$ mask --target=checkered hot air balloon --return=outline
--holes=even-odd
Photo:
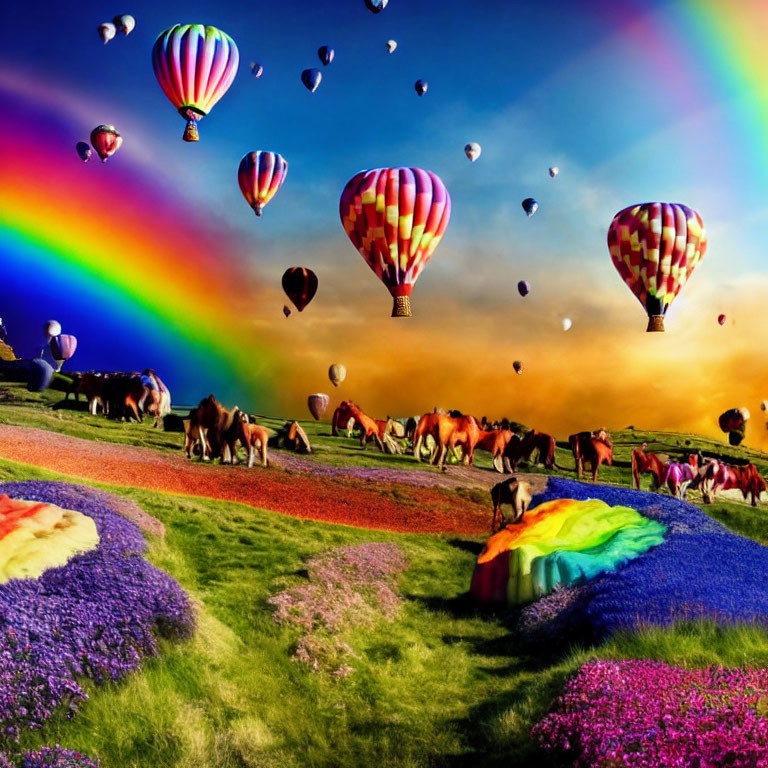
[[[271,200],[283,184],[287,174],[288,164],[280,154],[266,151],[260,151],[247,153],[241,160],[238,171],[238,181],[242,194],[257,216],[261,216],[263,207]]]
[[[160,34],[153,47],[152,60],[155,75],[165,94],[187,123],[183,137],[184,141],[199,141],[197,122],[208,113],[230,87],[236,75],[239,61],[238,49],[231,37],[217,28],[200,24],[184,25],[177,24]]]
[[[379,168],[358,173],[347,182],[340,199],[340,215],[343,226],[350,240],[369,266],[387,287],[394,299],[392,317],[411,316],[410,297],[414,284],[432,256],[444,233],[450,219],[451,199],[443,183],[435,173],[417,168]]]
[[[661,203],[647,203],[630,206],[617,213],[609,227],[607,239],[612,261],[619,274],[645,309],[649,318],[647,331],[664,331],[663,318],[669,306],[689,278],[706,251],[707,239],[701,215],[683,204]]]

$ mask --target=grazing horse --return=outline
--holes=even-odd
[[[754,464],[750,463],[744,466],[730,466],[712,459],[705,467],[701,477],[700,485],[704,503],[709,504],[715,500],[718,491],[736,489],[741,491],[745,500],[751,495],[751,506],[757,506],[757,500],[762,492],[766,490],[765,482],[758,472]]]
[[[640,485],[640,474],[649,473],[652,475],[652,489],[657,489],[661,487],[664,482],[666,474],[667,457],[646,451],[648,445],[644,442],[642,448],[632,450],[632,470],[633,488],[639,491]]]
[[[237,412],[239,414],[239,407],[229,411],[210,394],[207,398],[202,399],[197,407],[202,450],[201,460],[205,461],[221,456],[222,463],[229,463],[232,459],[228,443],[232,440],[233,426]],[[210,445],[210,457],[205,449]]]
[[[414,455],[418,461],[421,461],[421,451],[422,445],[426,443],[427,437],[431,437],[435,444],[435,446],[439,446],[439,439],[440,421],[446,415],[441,413],[428,413],[421,416],[414,430],[413,443],[413,449]],[[432,453],[429,461],[434,461],[437,457],[437,448]]]
[[[602,429],[594,433],[586,432],[577,433],[569,437],[569,441],[575,460],[577,477],[581,478],[585,462],[589,462],[591,466],[593,483],[597,481],[600,466],[604,463],[612,466],[612,443],[606,430]]]
[[[305,432],[297,421],[287,423],[277,431],[277,434],[269,438],[269,443],[272,447],[291,450],[300,453],[311,453],[311,446],[308,438]]]
[[[504,467],[507,472],[515,472],[518,461],[523,460],[530,463],[533,452],[537,451],[537,463],[543,463],[546,469],[554,468],[555,448],[555,439],[551,435],[531,429],[520,439],[516,434],[509,441],[505,449],[503,459]]]
[[[333,436],[338,436],[339,430],[347,429],[347,436],[351,437],[356,423],[354,418],[349,411],[350,406],[356,405],[352,401],[344,400],[340,404],[335,410],[332,418],[331,427]]]
[[[497,484],[491,489],[491,496],[494,506],[491,532],[494,533],[498,530],[496,526],[497,514],[500,522],[499,529],[507,524],[503,514],[502,504],[511,504],[514,509],[513,523],[521,522],[531,500],[531,492],[530,485],[526,482],[513,477]]]
[[[690,463],[670,462],[667,467],[664,480],[671,494],[682,500],[686,499],[687,492],[690,486],[698,481],[698,465],[694,465]]]
[[[343,401],[334,413],[332,428],[339,423],[347,424],[352,418],[360,429],[360,443],[363,451],[366,447],[368,440],[372,438],[381,451],[384,452],[384,447],[381,432],[386,433],[387,422],[374,419],[363,412],[357,405],[350,401]]]
[[[421,461],[421,446],[429,436],[434,440],[436,447],[431,458],[432,462],[443,468],[448,449],[456,456],[455,450],[457,446],[461,446],[463,453],[463,462],[468,465],[472,464],[474,451],[480,436],[480,430],[474,416],[454,416],[444,413],[429,413],[422,416],[415,430],[414,456]]]
[[[92,415],[96,415],[99,407],[105,412],[106,406],[104,395],[106,375],[98,373],[93,373],[89,372],[81,375],[77,382],[77,387],[75,391],[75,400],[79,402],[79,395],[84,394],[88,403],[88,412]]]
[[[490,452],[492,456],[493,464],[494,469],[498,472],[503,472],[503,460],[504,452],[508,444],[515,434],[510,430],[492,429],[494,430],[481,430],[479,439],[475,449],[484,450]]]

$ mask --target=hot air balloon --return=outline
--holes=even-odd
[[[727,318],[725,314],[722,314],[718,315],[717,321],[720,326],[723,326],[725,323]]]
[[[111,40],[115,37],[117,29],[114,24],[109,22],[106,22],[99,25],[98,30],[99,35],[102,41],[105,45]]]
[[[312,68],[304,70],[301,74],[301,81],[310,92],[314,93],[320,85],[322,78],[321,72],[318,69]]]
[[[323,46],[318,49],[318,56],[322,64],[325,66],[329,65],[333,60],[335,56],[335,50],[327,46]]]
[[[470,142],[464,146],[464,151],[467,157],[471,162],[475,162],[479,157],[481,155],[482,149],[480,144],[476,142]]]
[[[762,411],[767,411],[768,409],[768,400],[764,400],[761,402],[761,406],[760,406]]]
[[[572,327],[572,323],[571,319],[566,317],[567,318],[563,318],[562,323],[563,330],[567,332]]]
[[[326,412],[330,402],[330,398],[327,394],[320,393],[309,395],[308,400],[308,407],[315,420],[319,420]]]
[[[522,208],[526,213],[528,217],[531,217],[537,210],[539,206],[537,201],[532,198],[526,198],[522,203]]]
[[[188,142],[200,140],[196,123],[209,112],[230,87],[236,76],[239,60],[239,52],[232,38],[217,28],[200,24],[182,25],[177,24],[161,33],[153,46],[152,61],[155,75],[164,93],[183,118],[187,121],[183,139]]]
[[[386,42],[386,44],[387,50],[389,54],[391,54],[396,50],[397,46],[398,45],[396,41],[392,39],[391,39]]]
[[[735,446],[739,445],[745,437],[746,424],[750,417],[749,411],[745,408],[738,409],[734,408],[721,414],[718,420],[719,427],[724,432],[728,433],[730,445]]]
[[[521,297],[527,296],[530,291],[530,286],[529,282],[525,280],[518,281],[517,288],[519,293]]]
[[[365,5],[372,13],[377,14],[383,10],[387,5],[389,0],[365,0]]]
[[[134,17],[128,14],[122,14],[114,17],[113,22],[118,31],[127,36],[133,31],[136,23]]]
[[[252,74],[257,79],[261,77],[263,73],[263,67],[260,63],[256,62],[251,62],[250,66]]]
[[[42,392],[48,388],[53,378],[54,372],[53,368],[43,358],[33,358],[27,365],[27,389],[31,392]]]
[[[284,304],[283,309],[283,313],[286,318],[290,316],[291,312],[290,308]]]
[[[76,150],[78,155],[83,162],[88,162],[92,154],[92,150],[89,144],[80,140],[76,145]]]
[[[330,366],[328,374],[330,380],[334,386],[337,386],[345,380],[346,376],[346,369],[344,365],[340,364],[334,364]]]
[[[523,371],[523,367],[522,362],[516,360],[516,361],[513,362],[513,368],[518,375],[521,375]]]
[[[282,285],[283,289],[300,313],[311,302],[317,291],[318,285],[318,278],[312,270],[302,267],[293,267],[286,270],[282,277]]]
[[[43,326],[43,332],[47,342],[49,340],[53,337],[60,335],[62,332],[62,328],[59,322],[55,320],[50,320],[45,322]]]
[[[247,153],[241,160],[238,171],[238,182],[242,194],[257,216],[261,216],[263,208],[274,196],[280,188],[285,180],[288,168],[288,164],[280,154],[265,151]]]
[[[119,149],[122,143],[122,138],[113,125],[99,125],[91,131],[90,139],[92,146],[99,156],[103,163]]]
[[[549,168],[549,174],[551,178],[555,178],[559,173],[559,167],[555,166]]]
[[[437,248],[449,222],[451,210],[451,199],[443,183],[435,173],[417,168],[401,168],[372,169],[358,173],[347,182],[340,199],[340,215],[343,226],[350,240],[369,266],[388,289],[394,300],[392,317],[411,316],[410,297],[414,284]]]
[[[415,90],[419,96],[423,96],[427,92],[428,88],[428,82],[419,78],[414,84]]]
[[[669,306],[689,278],[706,251],[707,239],[701,216],[695,211],[681,204],[661,203],[647,203],[628,207],[616,214],[608,230],[608,245],[613,263],[622,278],[647,312],[649,319],[647,331],[664,331],[663,318]]]
[[[49,345],[53,358],[57,363],[57,370],[61,370],[63,363],[71,358],[75,353],[77,346],[77,340],[75,336],[68,334],[62,334],[54,337],[50,340]]]

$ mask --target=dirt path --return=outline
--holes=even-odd
[[[91,441],[42,430],[0,425],[0,458],[51,470],[76,479],[238,502],[300,518],[390,531],[411,532],[483,534],[490,530],[491,503],[480,504],[445,492],[456,488],[489,489],[503,477],[491,471],[461,467],[451,468],[445,473],[348,467],[330,467],[291,454],[272,452],[270,469],[203,465],[179,455],[165,454],[146,448]],[[519,475],[530,481],[534,492],[544,489],[546,478],[539,475]]]

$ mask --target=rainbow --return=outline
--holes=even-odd
[[[91,328],[69,327],[84,342],[78,352],[77,369],[105,367],[93,351],[99,343],[122,343],[136,355],[135,368],[154,367],[167,379],[177,401],[193,402],[213,389],[224,398],[245,397],[263,406],[269,395],[261,379],[266,359],[264,345],[248,325],[249,307],[263,289],[246,270],[242,243],[205,225],[205,213],[174,196],[162,195],[162,169],[153,174],[149,168],[120,161],[119,153],[103,166],[95,155],[86,165],[75,155],[73,138],[85,133],[80,122],[11,95],[12,107],[0,125],[0,249],[3,277],[0,287],[0,315],[7,316],[7,306],[19,304],[25,297],[8,295],[9,286],[54,285],[58,303],[49,290],[46,307],[26,307],[23,318],[35,327],[50,315],[65,319],[70,306],[78,306],[90,319]],[[110,340],[99,339],[99,326],[106,324],[123,329]],[[140,350],[148,348],[163,359],[140,359]]]

